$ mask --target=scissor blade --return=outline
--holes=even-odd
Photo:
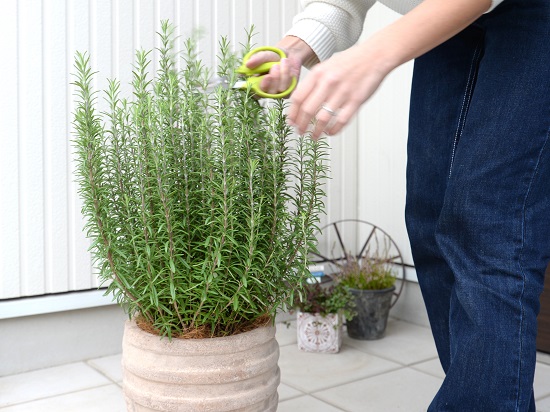
[[[239,81],[235,82],[232,88],[237,89],[247,89],[248,86],[246,81],[244,80]]]
[[[206,91],[212,91],[218,87],[221,86],[226,90],[229,86],[229,80],[227,77],[215,76],[210,79],[210,80],[208,84],[207,83]]]

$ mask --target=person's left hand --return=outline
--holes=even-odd
[[[342,52],[315,66],[302,82],[297,87],[291,97],[291,106],[288,114],[289,122],[296,127],[300,134],[304,134],[313,122],[312,138],[317,139],[324,133],[331,135],[338,133],[350,120],[356,113],[361,105],[371,96],[391,69],[385,67],[383,59],[379,58],[375,50],[369,50],[369,45],[365,43]]]

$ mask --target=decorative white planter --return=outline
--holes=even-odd
[[[339,352],[342,342],[342,316],[338,314],[329,314],[323,317],[319,314],[314,314],[297,311],[297,336],[299,349],[306,352],[325,353],[335,353]]]
[[[174,339],[170,341],[143,331],[132,321],[128,321],[125,326],[122,360],[124,393],[126,398],[128,412],[145,412],[160,411],[227,412],[231,411],[250,412],[275,412],[278,405],[277,387],[280,381],[280,371],[278,366],[279,350],[274,327],[264,327],[240,334],[227,337],[204,339]]]

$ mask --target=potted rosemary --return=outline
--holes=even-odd
[[[301,299],[294,304],[297,309],[297,340],[299,349],[306,352],[327,353],[338,353],[342,343],[342,327],[344,317],[348,322],[355,316],[354,305],[354,298],[349,289],[340,283],[332,282],[325,284],[316,281],[305,284],[305,292]]]
[[[151,52],[137,51],[133,71],[133,96],[121,97],[119,81],[111,80],[103,95],[108,108],[100,111],[88,54],[77,53],[75,64],[76,108],[74,114],[77,177],[92,254],[98,265],[100,278],[129,315],[123,342],[124,389],[129,410],[180,410],[183,403],[188,410],[245,411],[274,411],[277,407],[277,388],[279,381],[278,346],[274,338],[274,318],[278,308],[291,307],[308,273],[308,251],[315,246],[314,233],[322,207],[325,143],[292,134],[285,121],[284,101],[258,101],[250,91],[220,86],[212,91],[206,90],[213,73],[200,62],[192,39],[187,40],[181,56],[172,49],[173,26],[164,21],[160,34],[158,72],[151,74]],[[239,63],[226,40],[221,39],[217,75],[227,77],[231,86],[237,79],[235,70]]]
[[[344,264],[340,265],[341,272],[337,275],[341,286],[347,288],[354,297],[357,314],[353,319],[348,319],[346,323],[348,336],[354,339],[367,340],[379,339],[384,336],[387,324],[396,278],[386,258],[377,254],[372,256],[367,253],[359,260],[348,254]]]

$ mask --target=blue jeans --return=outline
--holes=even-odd
[[[482,412],[535,411],[533,381],[536,358],[537,313],[544,280],[544,271],[550,255],[550,0],[505,0],[500,6],[442,45],[416,60],[413,80],[408,148],[406,220],[415,264],[438,352],[446,377],[429,408],[430,412]]]

